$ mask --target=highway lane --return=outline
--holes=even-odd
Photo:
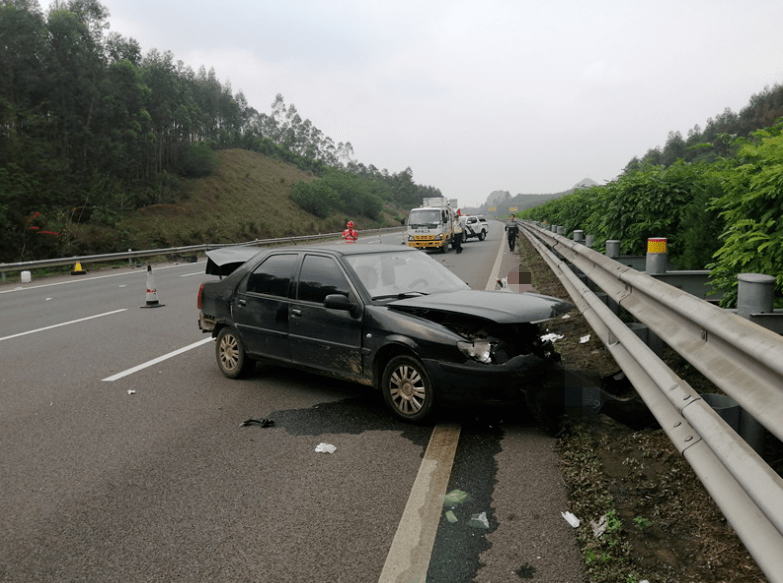
[[[279,368],[241,381],[229,381],[218,372],[209,342],[112,381],[103,380],[206,339],[196,327],[195,294],[203,275],[203,263],[155,267],[153,272],[162,308],[143,310],[147,272],[132,269],[34,283],[14,292],[12,286],[0,286],[0,399],[2,406],[0,430],[0,581],[327,581],[374,581],[380,577],[433,428],[399,424],[386,411],[379,396],[363,388]],[[501,432],[497,418],[468,419],[450,482],[471,491],[473,504],[483,505],[492,522],[487,537],[476,537],[476,530],[438,534],[429,581],[455,581],[453,565],[470,574],[510,568],[508,553],[499,561],[491,552],[519,535],[498,512],[518,504],[518,472],[529,474],[551,445],[529,421],[516,421]],[[478,266],[490,280],[499,236],[496,229],[493,242],[470,242],[462,254],[432,254],[467,280]],[[239,427],[250,417],[275,419],[274,428]],[[496,476],[508,472],[504,485],[513,492],[500,497]],[[334,455],[314,452],[321,441],[337,446]],[[503,538],[488,546],[489,536],[506,529]],[[501,464],[504,452],[518,452]]]

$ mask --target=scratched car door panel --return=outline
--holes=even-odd
[[[236,326],[246,345],[246,349],[249,354],[285,360],[291,360],[288,341],[289,325],[289,292],[292,278],[298,255],[293,253],[271,255],[243,280],[239,285],[232,308]]]
[[[289,315],[289,341],[292,360],[306,366],[336,373],[351,378],[361,377],[361,339],[362,321],[359,313],[324,307],[324,299],[331,294],[350,295],[351,288],[344,271],[333,258],[311,254],[306,254],[302,262],[296,293],[296,299],[291,304]]]

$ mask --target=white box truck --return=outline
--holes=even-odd
[[[411,210],[407,220],[407,246],[422,249],[438,249],[442,252],[446,252],[453,239],[455,222],[459,219],[455,212],[457,205],[456,199],[449,200],[444,197],[423,198],[423,206]]]

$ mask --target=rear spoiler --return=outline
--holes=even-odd
[[[252,247],[239,246],[235,247],[226,247],[205,251],[208,259],[205,270],[206,274],[224,277],[230,274],[247,261],[259,253],[259,249]]]

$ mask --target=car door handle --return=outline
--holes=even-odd
[[[300,317],[302,314],[301,310],[297,308],[292,308],[291,311],[291,315],[295,317]]]

